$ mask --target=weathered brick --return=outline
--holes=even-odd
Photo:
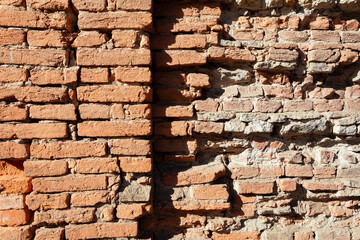
[[[98,49],[86,48],[82,48],[77,51],[77,64],[80,66],[128,66],[147,65],[151,65],[151,57],[150,50],[144,49],[114,49],[110,50]],[[2,61],[0,57],[0,64]],[[1,54],[1,47],[0,52]]]
[[[188,106],[162,106],[155,105],[153,108],[152,117],[172,117],[176,118],[181,117],[193,117],[194,113],[192,108]]]
[[[329,100],[320,99],[322,100],[317,100],[313,102],[314,106],[314,110],[320,112],[325,112],[340,111],[343,109],[344,105],[344,104],[343,100],[339,99]],[[353,105],[351,106],[355,106],[357,105]]]
[[[48,0],[26,0],[26,2],[27,6],[35,9],[50,10],[55,10],[53,11],[60,10],[67,10],[69,7],[69,2],[66,0],[46,1]]]
[[[340,42],[340,36],[338,32],[334,31],[320,31],[315,30],[311,31],[311,40],[319,41],[332,42]]]
[[[150,155],[151,153],[151,144],[149,140],[133,139],[115,139],[117,140],[113,140],[110,149],[111,154],[122,155],[139,155],[137,156],[146,155]]]
[[[130,121],[115,121],[107,122],[89,121],[81,123],[78,123],[78,136],[97,137],[103,137],[126,136],[147,136],[152,134],[152,130],[151,121],[145,120],[134,120]]]
[[[3,83],[21,82],[25,82],[27,79],[28,73],[27,69],[10,67],[0,67],[0,82]]]
[[[67,141],[66,142],[44,143],[38,142],[34,142],[31,144],[30,153],[32,157],[37,158],[47,159],[58,158],[65,158],[69,157],[73,158],[88,157],[96,157],[105,156],[106,152],[106,146],[104,143],[96,142],[89,142],[81,141],[77,142]]]
[[[10,194],[8,195],[0,195],[0,210],[18,209],[22,209],[25,207],[24,200],[24,195],[20,195]]]
[[[195,73],[191,73],[187,75],[186,80],[186,85],[190,86],[191,87],[206,88],[211,86],[210,82],[209,81],[209,76],[206,74]]]
[[[96,175],[91,176],[68,176],[64,177],[42,178],[36,178],[32,180],[33,186],[33,190],[43,193],[59,192],[68,191],[78,191],[95,190],[99,190],[106,189],[107,183],[106,176],[102,175]]]
[[[110,119],[110,106],[101,104],[80,104],[79,107],[78,107],[81,119],[87,120],[88,119]]]
[[[19,226],[27,224],[30,219],[30,212],[27,210],[0,210],[0,226]]]
[[[224,101],[222,104],[222,110],[225,111],[246,112],[251,112],[253,108],[253,105],[251,101],[247,100],[243,100],[241,101]]]
[[[71,46],[76,48],[79,47],[96,47],[101,45],[108,41],[108,38],[106,34],[97,32],[98,31],[81,31],[78,35],[74,41]]]
[[[30,70],[30,76],[29,80],[34,84],[39,85],[45,85],[66,84],[72,84],[77,82],[77,78],[78,68],[66,68],[64,69],[54,69],[42,70],[38,69]]]
[[[335,178],[336,169],[333,167],[315,167],[314,172],[314,176],[317,178]]]
[[[26,120],[27,118],[27,109],[23,107],[21,107],[14,105],[0,105],[0,121],[19,121]]]
[[[321,191],[335,191],[344,189],[344,185],[342,184],[326,183],[311,181],[305,181],[307,182],[303,182],[302,184],[304,188],[310,191],[316,191],[314,192]]]
[[[152,171],[152,159],[150,158],[135,157],[129,158],[125,157],[121,157],[120,159],[119,157],[120,167],[123,173],[124,172],[143,173],[148,173]]]
[[[17,27],[34,28],[47,29],[45,28],[64,29],[71,31],[72,29],[72,23],[70,14],[62,12],[46,13],[38,11],[28,11],[20,9],[0,9],[0,25],[6,27]],[[33,52],[39,51],[38,49]],[[43,52],[41,50],[39,54]]]
[[[59,31],[53,31],[51,30],[39,31],[32,30],[27,32],[27,41],[30,46],[45,47],[67,47],[69,41],[69,37],[67,36],[65,32]]]
[[[81,30],[86,29],[140,29],[150,31],[152,28],[152,17],[151,13],[137,12],[117,12],[95,13],[91,13],[81,12],[78,16],[78,25]]]
[[[25,161],[24,163],[24,167],[25,175],[30,177],[47,176],[55,176],[64,175],[68,173],[68,166],[66,161],[59,160],[57,161]]]
[[[279,184],[279,187],[281,191],[290,192],[296,191],[297,187],[297,183],[296,180],[281,180]]]
[[[319,16],[319,17],[314,18],[310,20],[309,27],[311,29],[322,30],[326,30],[330,28],[330,22],[328,17],[323,17]]]
[[[282,107],[282,103],[279,101],[273,101],[269,100],[271,101],[256,101],[254,105],[254,107],[255,111],[259,112],[268,113],[277,112]]]
[[[55,194],[40,194],[32,193],[26,196],[26,204],[31,211],[39,210],[60,209],[64,209],[69,207],[69,200],[70,198],[69,194],[65,193]]]
[[[76,0],[72,0],[72,2],[77,10],[90,11],[99,12],[97,11],[102,11],[106,9],[107,1],[105,0],[92,0],[88,1]]]
[[[214,232],[212,236],[212,239],[215,240],[248,240],[246,239],[259,240],[260,238],[260,232],[248,232],[244,231],[242,232],[234,232],[225,234],[221,233],[218,233]]]
[[[3,45],[5,46],[10,45],[19,45],[25,42],[25,36],[26,36],[25,32],[21,30],[9,29],[0,29],[0,46]]]
[[[81,68],[80,79],[81,82],[88,83],[105,83],[109,82],[109,72],[108,68]]]
[[[73,240],[87,239],[96,238],[106,238],[129,237],[136,237],[138,233],[138,222],[119,222],[117,223],[96,223],[92,224],[72,225],[67,225],[65,228],[65,233],[66,239]]]
[[[22,6],[24,4],[24,0],[2,0],[1,3],[1,5],[18,6]]]
[[[307,165],[303,166],[295,165],[287,165],[285,168],[285,175],[289,177],[312,177],[313,175],[313,170],[311,166]]]
[[[15,240],[13,239],[20,240],[26,240],[31,239],[32,235],[33,236],[31,227],[29,226],[25,226],[23,227],[4,227],[0,228],[0,235],[1,239],[6,240]]]
[[[308,34],[304,31],[291,31],[283,30],[278,33],[279,35],[279,39],[283,41],[291,42],[295,42],[297,43],[302,42],[306,42],[308,39]]]
[[[359,41],[360,33],[357,31],[348,31],[350,32],[345,31],[343,32],[342,33],[342,42],[345,43],[358,43]]]
[[[115,47],[124,48],[132,48],[136,47],[139,37],[139,32],[134,30],[116,30],[112,31],[112,38]]]
[[[174,201],[170,203],[169,209],[173,210],[173,209],[181,211],[223,211],[231,208],[230,203],[226,202],[208,201]]]
[[[201,133],[207,133],[222,134],[224,130],[224,125],[223,123],[207,122],[203,122],[197,121],[195,124],[194,128],[194,132]]]
[[[286,100],[284,103],[283,110],[284,108],[284,112],[300,112],[311,111],[313,108],[313,103],[310,101],[306,100],[296,101],[290,100]]]
[[[152,114],[151,113],[151,105],[149,104],[138,104],[134,105],[130,105],[127,110],[129,114],[130,119],[142,119],[140,118],[150,119]]]
[[[117,0],[116,4],[117,8],[117,9],[126,10],[139,10],[148,11],[152,9],[152,1],[150,0]]]
[[[9,139],[14,138],[25,139],[29,139],[40,138],[38,139],[47,138],[66,138],[68,135],[67,128],[67,124],[63,123],[31,123],[29,124],[0,124],[0,132],[1,133],[0,139]]]
[[[110,111],[110,115],[112,119],[125,119],[125,115],[124,108],[123,104],[114,104],[112,105],[111,106]]]
[[[275,182],[271,181],[269,182],[237,182],[236,185],[237,192],[240,194],[271,194],[274,192]]]
[[[71,206],[82,206],[80,207],[87,206],[93,206],[100,203],[108,203],[110,199],[109,192],[105,191],[92,191],[90,192],[76,192],[71,195]]]
[[[62,210],[51,210],[40,212],[35,212],[34,215],[34,223],[37,224],[46,224],[50,225],[66,223],[86,223],[91,222],[95,220],[95,209],[93,208],[72,208],[74,209]]]
[[[154,57],[154,62],[155,66],[159,68],[163,68],[179,66],[187,67],[204,65],[206,62],[206,56],[194,50],[164,50],[166,51],[159,52],[155,52]]]
[[[141,217],[152,213],[152,205],[144,203],[139,203],[135,204],[121,204],[117,206],[116,210],[116,214],[117,218],[124,219],[136,219]]]
[[[284,168],[281,166],[272,166],[264,165],[260,167],[260,177],[263,178],[274,178],[284,176]]]
[[[152,88],[145,86],[113,86],[107,85],[109,86],[82,86],[77,88],[77,95],[79,101],[88,102],[150,102],[152,99]]]
[[[234,39],[241,41],[260,41],[264,39],[264,31],[260,30],[234,30],[234,31],[232,35]]]
[[[221,177],[225,176],[225,168],[223,164],[208,164],[210,165],[197,166],[184,171],[174,173],[174,172],[163,173],[162,180],[167,186],[183,186],[201,183],[206,183],[211,182]]]
[[[43,227],[36,230],[34,240],[45,240],[50,239],[55,240],[59,240],[63,239],[64,233],[64,228],[47,228]]]
[[[297,61],[298,57],[299,57],[299,53],[295,50],[282,49],[278,49],[270,48],[268,57],[270,61],[271,60],[283,62],[292,62]]]
[[[208,54],[209,54],[208,58],[209,60],[219,62],[219,61],[230,62],[234,62],[232,61],[239,62],[252,62],[256,61],[256,59],[254,55],[247,49],[242,49],[234,47],[229,47],[225,48],[214,46],[213,46],[208,49]]]
[[[0,64],[16,64],[20,65],[51,66],[66,66],[68,61],[68,53],[66,50],[56,49],[16,49],[0,48]],[[0,14],[1,16],[1,9]]]
[[[93,159],[87,159],[77,160],[76,163],[76,169],[77,173],[116,173],[120,172],[119,167],[117,163],[117,158],[95,158]]]
[[[339,60],[340,56],[340,51],[336,50],[313,50],[308,52],[308,61],[313,62],[324,62],[331,63],[336,62]]]
[[[31,105],[30,108],[29,114],[31,119],[37,119],[58,120],[69,120],[74,121],[77,119],[75,111],[75,106],[71,104],[57,105],[59,104],[47,104],[45,105]]]
[[[337,175],[337,177],[344,178],[356,178],[360,176],[360,168],[358,167],[354,167],[352,168],[338,168]]]
[[[154,36],[151,40],[151,49],[157,50],[174,49],[190,49],[205,48],[206,44],[206,36],[204,35],[197,34],[193,34],[191,35],[162,35]]]
[[[131,68],[119,67],[115,69],[115,80],[126,83],[151,83],[152,79],[151,78],[151,72],[149,68]]]
[[[171,122],[160,122],[155,124],[154,131],[155,135],[170,137],[183,136],[189,135],[188,134],[188,130],[189,126],[188,122],[184,121],[173,121]]]
[[[17,101],[24,102],[44,102],[48,103],[57,102],[64,102],[68,100],[67,88],[38,87],[33,86],[25,87],[8,87],[2,86],[4,87],[0,87],[0,100],[12,99],[16,99]]]
[[[194,199],[199,200],[228,200],[229,194],[226,185],[197,185],[192,187],[193,195]]]

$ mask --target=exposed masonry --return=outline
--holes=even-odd
[[[359,198],[360,194],[360,86],[360,61],[359,0],[239,0],[210,1],[124,0],[0,0],[0,239],[8,240],[77,239],[202,239],[320,240],[327,239],[360,240]]]

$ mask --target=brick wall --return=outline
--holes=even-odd
[[[120,0],[0,0],[0,238],[5,240],[46,239],[208,239],[315,240],[332,239],[353,240],[360,239],[360,166],[360,115],[360,65],[359,61],[360,43],[359,19],[360,5],[359,0],[311,0],[218,1]]]

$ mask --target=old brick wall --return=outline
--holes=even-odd
[[[0,0],[0,240],[45,239],[205,239],[318,240],[329,239],[360,240],[360,163],[360,61],[359,0],[225,0],[221,1],[119,0]]]

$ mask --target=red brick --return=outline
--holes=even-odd
[[[25,175],[30,177],[47,176],[55,176],[64,175],[68,173],[68,166],[66,161],[58,160],[56,161],[25,161],[24,163],[24,167]]]
[[[15,27],[36,28],[45,29],[49,28],[60,29],[65,29],[71,32],[72,28],[72,23],[70,15],[63,12],[47,13],[42,12],[38,11],[31,11],[16,9],[0,9],[0,25],[6,27]],[[39,51],[39,49],[34,50],[34,52]]]
[[[78,69],[76,68],[68,68],[64,69],[54,69],[42,70],[38,69],[30,70],[30,79],[29,79],[33,84],[40,85],[47,85],[68,84],[72,84],[77,82],[77,77]]]
[[[152,158],[147,158],[135,157],[129,158],[121,157],[120,159],[119,157],[120,167],[123,173],[124,172],[143,173],[148,173],[152,171]]]
[[[69,36],[67,36],[65,32],[59,31],[55,31],[49,30],[41,31],[29,30],[27,34],[27,41],[30,46],[45,47],[67,47],[69,40]]]
[[[155,16],[160,17],[180,17],[189,16],[210,15],[219,16],[221,15],[221,11],[219,3],[214,2],[212,3],[193,2],[189,3],[188,2],[184,3],[179,2],[175,4],[171,5],[167,4],[164,0],[163,3],[158,3],[156,7],[154,8],[154,12]]]
[[[24,159],[28,157],[28,147],[27,145],[14,142],[1,142],[0,145],[0,159],[7,159],[5,160],[14,159]]]
[[[147,65],[151,65],[151,55],[150,50],[144,49],[114,49],[110,50],[98,49],[86,48],[82,48],[77,51],[77,64],[80,66],[126,66]]]
[[[335,206],[331,208],[332,215],[335,217],[348,217],[353,215],[353,211],[354,210],[350,209],[340,206]]]
[[[172,85],[180,85],[185,84],[186,75],[184,72],[178,71],[168,71],[164,72],[155,72],[154,75],[154,81],[156,85],[163,85],[168,86],[169,84]]]
[[[203,122],[197,121],[195,124],[193,131],[199,133],[212,134],[210,133],[218,134],[222,134],[224,130],[224,125],[223,123],[209,122]]]
[[[61,192],[66,191],[78,191],[95,190],[99,190],[106,189],[107,185],[107,181],[106,176],[102,175],[93,175],[91,176],[77,176],[79,177],[73,176],[60,177],[46,178],[36,178],[32,180],[33,186],[33,190],[43,193]]]
[[[278,111],[282,107],[282,103],[278,101],[256,101],[254,105],[254,108],[256,112],[269,113],[273,113]]]
[[[160,33],[168,34],[169,32],[173,33],[177,33],[179,32],[183,33],[185,32],[189,33],[196,32],[201,32],[199,33],[205,32],[213,26],[217,25],[220,19],[216,16],[209,16],[205,18],[179,18],[175,23],[166,19],[159,19],[155,21],[157,28],[156,26],[156,30],[159,34]]]
[[[51,66],[66,66],[68,61],[68,53],[66,50],[56,49],[14,49],[0,48],[0,64],[16,64],[20,65]],[[1,9],[0,14],[1,16]]]
[[[82,86],[77,88],[77,95],[79,101],[88,102],[150,102],[152,99],[152,92],[150,87],[144,86],[112,86],[109,85],[105,86]]]
[[[212,235],[212,239],[215,240],[249,240],[247,239],[255,240],[259,240],[260,238],[260,233],[258,232],[247,232],[243,231],[245,232],[234,232],[225,234],[221,233],[216,233],[215,231]]]
[[[75,48],[80,47],[96,47],[101,45],[107,42],[108,40],[108,38],[106,34],[97,32],[98,31],[81,31],[77,36],[71,46]]]
[[[219,104],[217,101],[207,100],[201,101],[203,100],[197,100],[199,101],[195,101],[194,104],[196,110],[202,112],[216,112],[218,110]]]
[[[89,192],[76,192],[71,195],[71,206],[93,206],[100,203],[108,203],[110,200],[109,192],[105,191],[93,191]]]
[[[335,178],[336,169],[333,167],[316,167],[314,170],[314,176],[317,178]]]
[[[105,10],[106,9],[107,1],[105,0],[90,0],[86,1],[78,0],[72,0],[72,2],[77,10],[92,11],[96,12]]]
[[[223,211],[231,208],[230,203],[226,202],[208,201],[190,201],[192,202],[186,201],[173,201],[169,207],[176,210],[183,211]]]
[[[193,114],[193,109],[189,106],[159,106],[155,105],[154,107],[153,105],[153,110],[152,117],[172,117],[174,118],[193,117],[194,113]]]
[[[101,104],[82,104],[78,107],[81,119],[87,120],[88,119],[110,119],[110,106]]]
[[[63,210],[50,210],[42,212],[35,212],[34,215],[34,224],[43,224],[52,225],[66,223],[86,223],[91,222],[95,220],[95,209],[93,208],[71,208],[73,209]]]
[[[243,166],[234,164],[234,166],[229,166],[229,169],[231,173],[231,178],[234,179],[240,179],[253,178],[259,175],[259,168],[255,166]]]
[[[24,200],[24,195],[18,195],[12,194],[7,195],[3,194],[4,195],[0,195],[0,210],[18,209],[22,209],[25,207]]]
[[[68,120],[75,121],[77,118],[75,112],[75,106],[71,104],[58,105],[56,104],[48,104],[46,105],[31,105],[30,108],[29,114],[31,119],[37,119],[58,120]]]
[[[6,240],[15,240],[13,239],[20,240],[27,240],[32,238],[33,234],[32,235],[32,230],[30,226],[25,226],[23,227],[4,227],[0,228],[0,235],[1,239]]]
[[[332,42],[340,42],[340,36],[338,32],[334,31],[318,31],[315,30],[311,31],[311,40],[319,41]]]
[[[2,133],[0,139],[6,139],[17,138],[21,139],[48,138],[66,138],[68,135],[67,128],[67,124],[63,123],[32,123],[28,124],[0,124],[0,133]]]
[[[282,49],[278,49],[270,48],[268,58],[269,56],[269,60],[271,60],[283,62],[292,62],[297,61],[298,57],[299,57],[299,53],[295,50]]]
[[[253,105],[251,101],[247,100],[243,100],[241,101],[226,101],[222,102],[222,110],[225,111],[246,112],[251,112],[253,108]]]
[[[318,192],[319,191],[334,191],[341,190],[345,188],[343,184],[324,183],[321,182],[307,181],[306,182],[302,182],[304,183],[302,184],[304,188],[310,191]]]
[[[134,120],[130,121],[115,121],[107,122],[89,121],[81,123],[78,123],[78,136],[95,137],[104,137],[127,136],[147,136],[152,134],[152,130],[151,121],[145,120]]]
[[[160,88],[156,89],[155,93],[155,97],[158,101],[159,102],[163,102],[167,104],[176,102],[177,103],[189,103],[196,99],[202,97],[201,90],[196,89],[192,89],[188,90],[175,87],[171,87],[169,88]]]
[[[286,100],[283,107],[284,108],[284,112],[300,112],[311,111],[313,108],[313,104],[311,101],[305,100],[296,101]]]
[[[116,31],[112,31],[112,38],[115,47],[124,48],[135,48],[137,44],[139,37],[139,32],[134,30],[114,30]]]
[[[356,62],[359,58],[358,52],[349,50],[342,50],[341,53],[341,57],[339,61],[340,64],[343,65],[349,65]]]
[[[207,88],[211,86],[209,81],[209,77],[207,74],[191,73],[187,75],[186,80],[186,85],[188,85],[190,87]]]
[[[154,36],[151,41],[151,49],[157,50],[174,49],[190,49],[205,48],[206,44],[206,36],[204,35],[196,34],[192,34],[190,35],[162,35]]]
[[[359,40],[360,33],[357,31],[350,31],[352,32],[348,31],[350,32],[342,32],[342,42],[345,43],[357,43],[359,42],[358,38]]]
[[[154,56],[154,63],[156,67],[161,68],[180,66],[187,67],[194,66],[198,66],[206,64],[206,56],[194,50],[166,50],[162,52],[156,52]]]
[[[119,67],[115,69],[115,80],[122,82],[129,83],[151,83],[151,72],[149,68],[129,68]]]
[[[152,114],[151,113],[151,105],[149,104],[139,104],[135,105],[130,105],[127,110],[129,114],[130,119],[136,119],[141,118],[150,119]]]
[[[262,84],[268,84],[266,85],[277,84],[286,85],[290,85],[290,80],[288,76],[284,74],[280,73],[276,74],[277,73],[272,73],[256,71],[255,74],[256,79]]]
[[[76,163],[76,172],[79,173],[118,173],[120,172],[119,167],[117,163],[117,158],[95,158],[93,159],[87,159],[77,160]]]
[[[116,217],[122,219],[136,219],[141,217],[152,213],[152,205],[144,203],[137,203],[135,204],[121,204],[117,206],[116,211]]]
[[[189,126],[188,122],[184,121],[173,121],[171,122],[162,122],[156,123],[154,129],[155,135],[170,137],[183,136],[184,136],[188,135],[189,131]]]
[[[65,228],[65,233],[66,239],[73,240],[87,239],[96,238],[105,238],[128,237],[136,237],[138,233],[138,222],[119,222],[117,223],[96,223],[92,224],[72,225],[67,225]]]
[[[148,11],[152,9],[152,1],[150,0],[118,0],[116,4],[117,8],[117,9],[124,10],[139,10]]]
[[[196,185],[192,187],[193,194],[193,198],[197,200],[228,200],[229,196],[226,185]]]
[[[2,0],[1,3],[1,5],[5,5],[16,6],[23,6],[24,4],[24,0]]]
[[[45,240],[50,239],[55,240],[59,240],[63,239],[64,233],[64,228],[44,228],[44,227],[36,230],[34,240]]]
[[[28,72],[27,69],[17,68],[12,67],[10,68],[1,67],[0,70],[0,82],[3,83],[21,82],[25,82],[26,81],[28,76]]]
[[[81,68],[80,81],[86,83],[105,83],[109,82],[109,72],[108,68]]]
[[[254,55],[247,49],[242,49],[234,47],[226,47],[228,48],[217,47],[213,46],[208,49],[209,59],[209,60],[219,62],[217,61],[232,62],[252,62],[256,61],[256,59]]]
[[[309,28],[312,29],[322,30],[326,30],[330,28],[330,22],[328,18],[326,17],[317,17],[313,19],[312,19],[310,23],[309,24]]]
[[[296,191],[297,187],[297,182],[294,180],[281,180],[279,184],[280,189],[281,191],[290,192]]]
[[[263,178],[274,178],[284,176],[284,170],[282,166],[271,166],[265,165],[260,167],[260,177]]]
[[[69,2],[66,0],[46,1],[48,0],[26,0],[26,3],[28,7],[35,9],[50,10],[55,10],[53,11],[60,10],[67,10],[69,7]]]
[[[122,155],[132,155],[136,156],[136,155],[140,156],[143,155],[143,156],[152,154],[151,153],[151,144],[149,140],[133,139],[115,139],[117,140],[113,140],[110,150],[111,154]]]
[[[277,34],[279,34],[279,39],[283,41],[293,42],[297,43],[302,42],[306,42],[308,39],[308,33],[307,35],[306,31],[291,31],[283,30],[285,31],[281,31]]]
[[[340,57],[340,51],[336,50],[312,50],[308,52],[308,61],[311,62],[320,62],[333,63],[338,61]]]
[[[2,194],[11,193],[17,193],[15,194],[22,193],[27,193],[31,191],[31,178],[22,176],[0,176],[0,184],[2,187]]]
[[[37,87],[33,86],[25,87],[8,87],[2,86],[4,87],[0,87],[0,100],[12,99],[16,99],[17,101],[24,102],[45,102],[49,103],[56,102],[64,102],[68,100],[67,89],[65,88]]]
[[[196,140],[176,139],[168,139],[164,140],[156,140],[154,146],[156,151],[159,152],[183,152],[187,153],[196,151],[197,147],[197,143]]]
[[[343,109],[344,105],[344,104],[343,100],[339,99],[330,100],[326,100],[320,99],[322,100],[315,100],[313,104],[314,104],[314,110],[320,112],[327,112],[340,111]]]
[[[140,29],[150,31],[152,28],[152,14],[143,12],[117,12],[95,13],[91,13],[81,12],[78,16],[78,25],[81,30],[86,29]]]
[[[0,213],[0,226],[19,226],[27,224],[30,218],[30,214],[28,210],[1,210]]]
[[[238,193],[241,194],[272,194],[274,191],[275,182],[271,181],[272,182],[237,182],[236,185],[237,190],[238,188]]]
[[[14,105],[0,105],[0,121],[19,121],[26,120],[27,118],[27,109]]]
[[[239,41],[262,41],[264,38],[264,31],[260,30],[234,30],[232,36],[235,39]]]
[[[7,29],[0,29],[0,46],[2,45],[6,46],[7,45],[19,45],[25,42],[25,32],[21,30]]]
[[[65,193],[57,194],[39,194],[33,193],[26,196],[26,204],[30,210],[34,211],[37,210],[61,209],[64,209],[69,207],[69,201],[70,197],[69,194]]]
[[[285,175],[289,177],[312,177],[313,175],[313,170],[311,166],[307,165],[301,166],[303,165],[287,165],[285,168]]]
[[[106,147],[104,143],[96,142],[88,142],[82,141],[78,142],[66,141],[67,142],[44,143],[40,143],[34,142],[31,144],[30,153],[33,158],[51,159],[52,158],[65,158],[69,157],[71,158],[90,157],[94,156],[98,157],[106,155]]]
[[[283,98],[292,99],[294,96],[293,88],[292,87],[284,86],[263,86],[265,96],[269,98],[273,97],[276,98]]]
[[[171,172],[162,174],[162,180],[165,185],[172,186],[183,186],[201,183],[208,183],[213,181],[221,177],[225,176],[226,172],[225,167],[221,164],[211,164],[207,165],[197,166],[187,170],[175,173]]]

